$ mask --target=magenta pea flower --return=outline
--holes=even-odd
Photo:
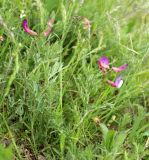
[[[54,23],[54,19],[50,19],[48,23],[47,23],[49,27],[49,29],[48,30],[44,32],[44,36],[48,36],[51,32],[53,28],[52,24]]]
[[[105,56],[101,57],[98,61],[98,65],[102,72],[104,73],[108,70],[106,69],[109,69],[109,59],[106,57]]]
[[[107,83],[111,85],[113,87],[117,88],[121,88],[121,87],[123,84],[122,76],[118,76],[116,79],[116,81],[114,82],[110,80],[107,80]]]
[[[125,64],[119,67],[112,67],[112,69],[116,72],[120,72],[126,69],[128,65],[129,64]]]
[[[28,24],[28,20],[26,19],[24,19],[22,23],[22,26],[25,32],[33,36],[37,36],[38,34],[34,31],[29,28]]]

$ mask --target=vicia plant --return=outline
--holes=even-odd
[[[37,32],[34,31],[29,28],[28,21],[27,19],[24,19],[22,23],[22,26],[25,32],[29,34],[29,35],[36,36],[38,35]],[[47,37],[51,32],[53,28],[52,24],[54,23],[54,19],[50,19],[48,23],[48,27],[49,27],[47,31],[44,32],[44,36],[46,36]]]
[[[100,70],[101,70],[104,75],[105,75],[106,72],[110,69],[110,65],[109,60],[107,57],[103,56],[98,60],[98,65]],[[118,76],[115,81],[116,82],[110,81],[112,80],[107,80],[107,83],[111,85],[111,86],[116,88],[120,88],[123,84],[122,76]],[[125,64],[119,67],[112,67],[111,69],[116,72],[120,72],[126,69],[128,65],[129,64]]]

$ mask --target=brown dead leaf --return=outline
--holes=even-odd
[[[32,160],[32,155],[28,149],[26,149],[25,148],[24,153],[26,160]]]
[[[101,124],[100,123],[100,119],[98,117],[94,117],[93,120],[93,122],[97,125]]]
[[[0,42],[3,42],[4,41],[4,37],[2,36],[0,36]]]
[[[44,156],[40,155],[38,155],[38,160],[46,160]]]

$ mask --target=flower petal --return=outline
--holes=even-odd
[[[52,27],[53,22],[54,24],[54,19],[53,18],[49,20],[47,24],[48,24],[49,27]]]
[[[115,82],[111,81],[112,80],[107,80],[107,83],[111,85],[112,87],[116,87],[116,86]]]
[[[125,70],[128,65],[129,64],[124,64],[123,66],[117,67],[112,67],[112,69],[116,72],[122,72],[120,71]]]
[[[106,72],[107,69],[109,69],[109,59],[107,57],[103,56],[104,57],[101,57],[98,61],[99,68],[104,72]]]
[[[121,88],[121,87],[123,84],[122,76],[118,76],[120,77],[117,77],[116,81],[114,82],[110,80],[107,80],[107,84],[108,83],[113,87],[117,88]]]
[[[84,29],[90,29],[91,27],[91,22],[86,18],[84,18],[83,21]]]
[[[31,35],[35,36],[39,35],[38,34],[29,28],[27,19],[24,19],[22,23],[22,26],[25,32]]]
[[[123,84],[122,76],[118,76],[115,82],[116,88],[120,88]]]
[[[44,36],[48,36],[51,32],[53,28],[53,25],[52,24],[54,23],[54,19],[50,19],[48,23],[47,23],[49,27],[49,29],[48,30],[44,32]]]
[[[52,30],[54,28],[49,28],[48,30],[44,32],[44,36],[48,36]]]

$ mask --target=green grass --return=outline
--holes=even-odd
[[[5,0],[0,0],[0,34],[6,39],[0,45],[0,84],[1,88],[0,97],[0,154],[1,160],[20,159],[35,159],[40,160],[39,156],[43,156],[48,160],[123,160],[149,160],[149,151],[147,145],[147,140],[149,136],[149,68],[149,36],[148,32],[149,20],[149,2],[142,0],[85,0],[82,6],[78,0],[42,0],[28,0],[24,1],[18,0],[9,1]],[[129,64],[128,69],[122,72],[124,84],[118,91],[107,84],[97,65],[97,60],[104,55],[110,59],[112,65],[119,66],[125,63]],[[40,34],[36,37],[32,37],[24,32],[21,26],[22,20],[20,16],[23,9],[29,22],[30,27]],[[45,38],[42,33],[47,28],[47,21],[51,18],[55,18],[54,28],[49,37]],[[82,18],[87,17],[91,22],[91,32],[90,37],[87,31],[83,29]],[[114,80],[116,75],[112,72],[107,75],[109,79]]]

